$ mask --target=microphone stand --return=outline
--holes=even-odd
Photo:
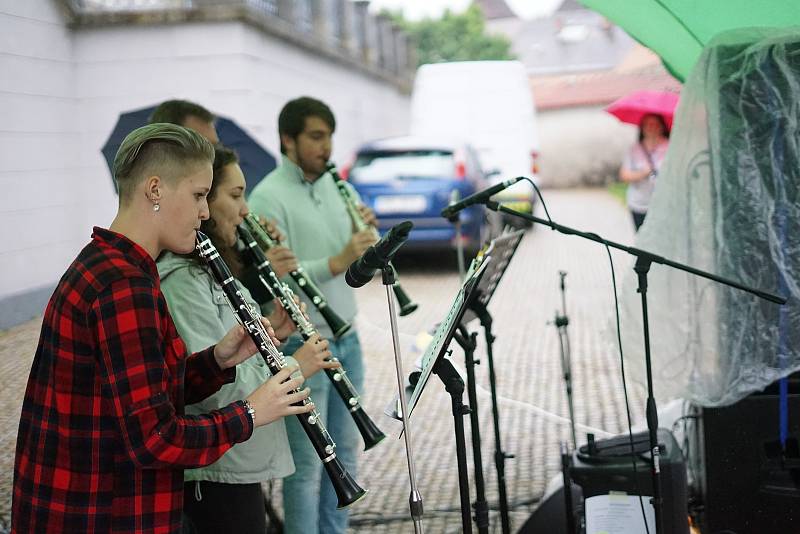
[[[575,513],[573,503],[571,472],[571,456],[567,442],[561,442],[560,447],[562,467],[562,474],[565,510],[566,530],[567,534],[576,534]]]
[[[479,534],[488,534],[489,522],[488,504],[486,500],[481,447],[480,425],[478,417],[477,393],[474,366],[480,362],[474,358],[474,353],[477,346],[477,332],[469,333],[464,326],[460,325],[452,338],[463,348],[465,355],[465,363],[467,378],[467,389],[472,442],[476,499],[473,505],[475,512],[474,517]]]
[[[463,281],[466,275],[464,252],[462,229],[462,225],[459,212],[447,218],[449,222],[453,223],[455,228],[455,233],[457,257],[458,266],[460,278]],[[451,206],[460,200],[459,189],[453,189],[450,198],[450,204]]]
[[[452,362],[448,357],[442,357],[434,364],[433,373],[439,377],[451,399],[451,410],[454,422],[454,430],[456,445],[457,468],[458,472],[462,534],[473,534],[470,514],[470,500],[469,479],[466,454],[466,442],[463,418],[470,413],[470,407],[463,405],[464,381]]]
[[[638,282],[638,291],[641,295],[647,391],[646,417],[648,426],[649,444],[652,457],[652,471],[653,497],[651,501],[654,509],[657,534],[664,534],[663,521],[660,470],[660,454],[657,438],[658,419],[653,388],[647,295],[647,275],[653,262],[690,273],[752,294],[765,300],[782,305],[786,303],[786,299],[755,288],[749,287],[732,280],[673,261],[647,251],[627,246],[607,240],[594,233],[584,232],[531,215],[519,212],[501,205],[497,201],[486,200],[485,204],[489,209],[506,213],[536,223],[544,225],[567,235],[575,235],[626,252],[636,258],[634,270],[637,274]]]
[[[455,224],[456,229],[457,249],[457,257],[460,280],[464,281],[466,271],[465,268],[465,264],[464,249],[463,238],[460,219]]]
[[[562,315],[556,310],[554,323],[557,329],[559,339],[561,359],[562,372],[565,383],[566,392],[571,424],[571,430],[573,446],[573,450],[577,449],[577,443],[575,425],[574,407],[572,391],[571,362],[571,351],[567,328],[569,321],[566,311],[565,290],[565,278],[567,274],[565,271],[559,271],[560,281],[560,289],[562,301]]]
[[[499,503],[501,522],[501,534],[510,534],[510,528],[509,509],[505,471],[505,460],[514,458],[515,456],[504,451],[502,447],[501,439],[497,393],[493,354],[493,344],[495,337],[492,332],[493,319],[485,305],[478,298],[474,298],[470,306],[483,327],[486,344],[491,398],[495,447],[494,452],[495,466],[498,480]]]
[[[387,259],[386,263],[382,268],[382,282],[385,287],[388,301],[390,322],[396,370],[397,382],[399,394],[400,406],[398,413],[402,420],[408,470],[411,489],[409,499],[410,514],[413,522],[415,534],[424,534],[422,519],[423,513],[423,504],[422,497],[417,488],[415,476],[412,448],[411,431],[407,411],[407,404],[403,379],[404,375],[402,365],[397,322],[395,296],[392,288],[396,281],[395,272],[390,263],[390,259]]]

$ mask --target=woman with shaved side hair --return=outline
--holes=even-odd
[[[175,533],[182,529],[183,469],[204,466],[216,461],[235,444],[249,439],[254,429],[287,415],[308,412],[313,406],[291,406],[308,395],[308,391],[288,393],[299,386],[303,378],[289,378],[296,366],[281,371],[245,396],[206,414],[185,415],[184,405],[201,401],[236,379],[236,366],[255,353],[255,346],[240,326],[233,326],[217,344],[190,355],[179,337],[160,288],[155,260],[164,250],[184,254],[194,251],[197,228],[209,215],[206,197],[212,183],[213,147],[198,134],[180,126],[158,123],[139,128],[125,138],[114,161],[114,176],[119,192],[119,210],[109,229],[95,227],[91,239],[62,276],[48,304],[23,403],[16,449],[12,503],[12,533],[54,532]]]

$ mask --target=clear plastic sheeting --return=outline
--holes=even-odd
[[[659,402],[680,396],[703,406],[729,405],[800,368],[800,125],[800,28],[775,30],[760,28],[721,33],[705,49],[683,89],[668,150],[645,223],[638,234],[636,246],[676,261],[788,298],[788,304],[781,306],[736,289],[654,263],[649,275],[648,302],[655,394]],[[635,273],[629,273],[620,289],[623,345],[627,370],[636,381],[645,382],[641,303]]]

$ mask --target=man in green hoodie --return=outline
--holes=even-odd
[[[251,212],[274,219],[303,268],[317,283],[331,308],[346,321],[352,322],[357,313],[354,292],[344,281],[344,273],[350,264],[361,256],[377,239],[370,230],[353,233],[352,222],[332,177],[325,170],[330,157],[332,136],[335,129],[335,118],[327,105],[313,98],[302,97],[286,103],[280,114],[278,126],[283,157],[281,164],[254,188],[248,200]],[[349,515],[346,510],[336,510],[337,499],[330,481],[323,476],[319,459],[297,421],[287,420],[287,429],[297,472],[284,480],[283,488],[286,532],[309,534],[346,534]],[[337,454],[350,474],[355,476],[360,437],[348,409],[322,372],[307,380],[315,403],[337,445]],[[359,339],[355,329],[334,341],[332,331],[312,303],[307,302],[310,318],[321,335],[329,340],[332,354],[338,358],[357,390],[363,393],[364,369]],[[285,345],[288,353],[302,341],[294,335]],[[372,211],[362,206],[362,213],[368,223],[376,223]]]

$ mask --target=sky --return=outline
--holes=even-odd
[[[427,17],[439,17],[446,8],[456,12],[465,10],[472,0],[371,0],[371,10],[378,11],[384,8],[394,10],[400,8],[408,19],[416,20]],[[505,0],[510,8],[523,18],[532,18],[550,14],[561,4],[562,0]]]

